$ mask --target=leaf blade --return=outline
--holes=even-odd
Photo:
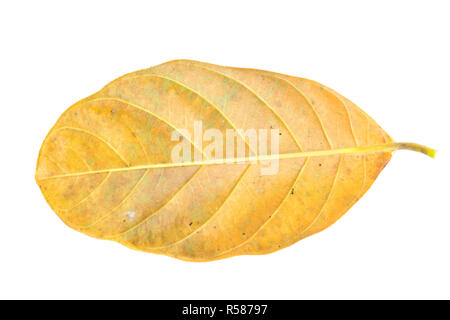
[[[45,140],[38,159],[36,180],[49,204],[65,223],[77,230],[98,238],[114,240],[135,249],[164,254],[189,261],[209,261],[242,254],[261,254],[275,251],[322,230],[334,223],[365,193],[391,157],[391,152],[400,149],[409,149],[434,156],[435,150],[416,144],[395,142],[364,112],[342,95],[314,81],[261,70],[233,68],[186,60],[176,60],[120,77],[95,94],[78,102],[62,115]],[[280,130],[280,153],[261,157],[251,145],[248,136],[238,133],[237,140],[244,142],[248,157],[217,160],[212,159],[175,163],[170,160],[170,151],[176,143],[170,140],[171,132],[183,129],[192,137],[195,132],[193,126],[195,120],[206,121],[208,128],[217,128],[224,135],[228,129],[263,129],[274,128]],[[263,160],[279,160],[279,173],[272,176],[260,176]],[[186,136],[191,148],[204,155],[202,145]]]

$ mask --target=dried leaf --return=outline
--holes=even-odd
[[[131,248],[192,261],[207,261],[245,254],[264,254],[288,246],[333,224],[365,193],[390,159],[392,151],[403,148],[415,150],[434,156],[434,150],[416,144],[396,143],[367,115],[353,103],[334,91],[314,81],[265,71],[225,67],[192,61],[177,60],[126,75],[112,82],[98,92],[73,105],[61,116],[44,141],[39,156],[36,173],[36,180],[50,206],[67,225],[92,237],[114,240]],[[214,128],[226,137],[226,129],[264,129],[279,130],[279,151],[268,155],[267,160],[280,159],[277,174],[261,175],[267,163],[250,161],[263,158],[249,142],[249,137],[238,133],[237,140],[244,143],[248,156],[236,163],[236,159],[227,158],[221,165],[210,156],[199,161],[173,163],[171,152],[180,142],[172,140],[173,131],[183,128],[187,139],[190,134],[193,153],[205,153],[206,142],[192,140],[195,135],[194,123],[202,120],[203,129]]]

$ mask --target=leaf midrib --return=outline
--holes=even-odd
[[[259,156],[236,158],[227,158],[220,160],[212,160],[185,162],[153,164],[114,168],[107,169],[93,170],[51,176],[39,179],[38,181],[61,178],[95,174],[113,172],[120,172],[147,169],[169,168],[195,166],[214,165],[239,164],[252,163],[264,161],[312,157],[330,156],[344,154],[359,154],[368,153],[391,152],[400,149],[408,149],[429,155],[430,152],[428,147],[412,143],[397,143],[390,143],[377,145],[356,147],[331,149],[325,150],[307,151]]]

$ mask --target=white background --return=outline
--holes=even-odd
[[[0,298],[90,298],[209,299],[390,298],[450,298],[450,275],[449,142],[450,6],[448,1],[211,1],[156,2],[144,1],[3,1],[0,6],[1,169],[0,260]],[[93,239],[66,227],[49,208],[33,178],[38,152],[44,137],[62,112],[73,103],[94,92],[120,75],[177,58],[186,58],[226,65],[257,68],[306,77],[321,82],[348,97],[374,118],[396,140],[427,144],[439,150],[436,160],[408,151],[398,151],[368,193],[338,222],[326,230],[279,252],[263,256],[242,256],[209,263],[190,263],[163,256],[137,252],[112,242]]]

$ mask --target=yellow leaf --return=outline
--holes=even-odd
[[[410,149],[434,156],[434,149],[411,143],[396,143],[366,114],[353,103],[334,91],[314,81],[260,70],[225,67],[193,61],[176,60],[120,77],[96,93],[71,106],[59,119],[47,136],[41,148],[36,171],[36,180],[49,205],[68,226],[93,237],[114,240],[131,248],[192,261],[207,261],[245,254],[263,254],[278,250],[326,228],[337,220],[366,192],[397,149]],[[191,157],[186,161],[173,161],[174,151]],[[223,137],[225,141],[212,145],[212,137]],[[226,135],[230,132],[234,134],[230,148]],[[213,135],[207,140],[206,131]]]

